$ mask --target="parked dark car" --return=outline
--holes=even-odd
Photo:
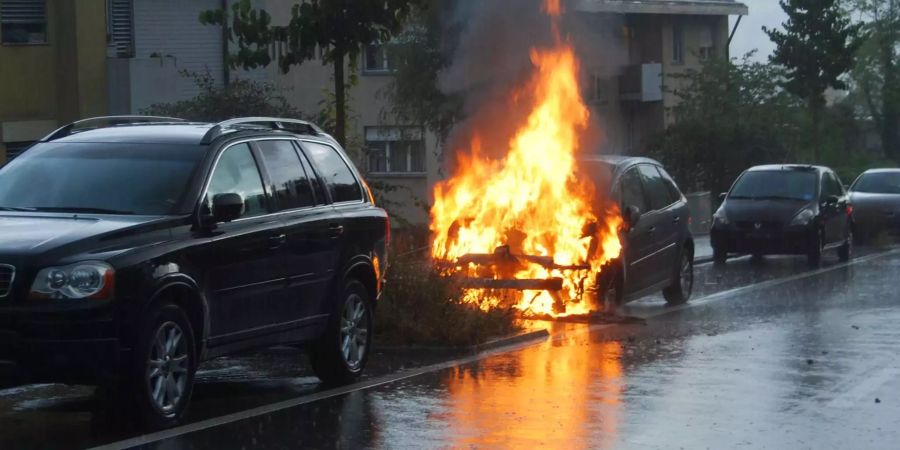
[[[749,254],[756,256],[781,254],[794,255],[806,255],[811,266],[819,264],[825,250],[836,249],[841,261],[849,260],[852,250],[852,207],[847,194],[837,175],[827,167],[803,165],[766,165],[751,168],[739,176],[728,193],[721,194],[722,204],[714,215],[711,238],[715,262],[724,263],[730,253]]]
[[[851,186],[849,190],[850,200],[853,206],[854,236],[858,242],[865,242],[882,235],[892,238],[900,237],[900,169],[871,169],[860,175]]]
[[[598,184],[607,188],[610,198],[620,205],[625,225],[620,237],[623,245],[622,257],[613,266],[613,270],[604,270],[599,281],[601,301],[609,306],[622,304],[661,290],[668,304],[681,304],[688,301],[692,293],[694,244],[689,228],[690,215],[686,200],[673,180],[659,162],[646,158],[610,156],[595,156],[582,159],[582,166]]]
[[[200,361],[245,349],[276,344],[306,343],[315,373],[326,382],[345,383],[359,376],[369,357],[374,306],[381,290],[389,229],[387,213],[374,205],[366,184],[335,141],[312,124],[300,121],[262,118],[237,119],[215,124],[188,123],[166,118],[118,117],[83,120],[55,132],[0,169],[0,360],[12,361],[28,381],[101,384],[112,387],[148,427],[170,426],[182,418],[190,400],[195,369]]]

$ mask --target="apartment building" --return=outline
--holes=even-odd
[[[62,124],[87,116],[104,115],[107,109],[106,92],[106,0],[0,0],[0,165],[20,152]]]

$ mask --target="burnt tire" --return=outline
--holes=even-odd
[[[675,278],[672,284],[663,290],[664,297],[668,305],[678,305],[687,303],[691,296],[694,282],[693,261],[693,256],[688,249],[684,249]]]
[[[315,375],[328,385],[337,385],[351,383],[359,377],[366,366],[372,343],[372,326],[373,322],[372,305],[368,291],[362,283],[351,278],[345,282],[339,293],[335,310],[331,315],[325,332],[310,348],[309,352],[312,368]]]
[[[155,305],[146,315],[146,319],[138,332],[135,348],[125,370],[125,376],[119,388],[120,401],[134,408],[139,427],[150,430],[167,428],[178,424],[186,414],[190,402],[197,363],[196,354],[196,342],[192,326],[185,311],[177,305],[168,302]]]

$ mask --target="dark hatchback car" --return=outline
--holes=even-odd
[[[673,180],[659,162],[648,158],[609,156],[586,157],[581,162],[582,166],[596,183],[607,188],[609,196],[620,206],[625,223],[621,236],[623,251],[621,258],[613,266],[615,270],[602,272],[598,284],[601,288],[600,300],[608,306],[618,305],[661,290],[668,304],[680,304],[688,301],[693,289],[693,268],[694,242],[689,228],[690,214],[686,200]]]
[[[853,206],[854,237],[860,242],[866,242],[882,236],[893,238],[900,237],[900,169],[871,169],[860,175],[851,186],[849,190],[850,200]]]
[[[811,266],[819,264],[825,249],[836,249],[841,260],[845,261],[850,258],[853,244],[851,215],[852,207],[846,192],[837,175],[830,168],[805,165],[767,165],[750,168],[739,176],[729,192],[721,195],[723,202],[715,214],[711,234],[715,262],[724,263],[730,253],[749,254],[756,256],[781,254],[794,255],[806,255]]]
[[[374,305],[381,289],[389,227],[386,212],[375,205],[363,179],[334,140],[311,124],[284,119],[250,118],[211,124],[184,123],[168,118],[118,117],[83,120],[53,133],[0,170],[0,358],[15,365],[26,380],[109,385],[116,398],[127,402],[147,427],[164,427],[176,423],[183,415],[191,397],[194,373],[200,361],[249,348],[277,344],[306,343],[316,375],[328,382],[348,382],[361,373],[369,355]]]

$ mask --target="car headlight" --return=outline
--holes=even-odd
[[[719,208],[713,216],[714,225],[719,225],[726,226],[730,224],[729,220],[724,209],[725,208]]]
[[[807,226],[815,217],[815,213],[809,209],[805,209],[800,212],[791,220],[790,225],[795,226]]]
[[[107,299],[112,297],[115,271],[109,264],[102,262],[82,262],[66,266],[45,268],[38,273],[31,288],[31,298],[72,299]]]

